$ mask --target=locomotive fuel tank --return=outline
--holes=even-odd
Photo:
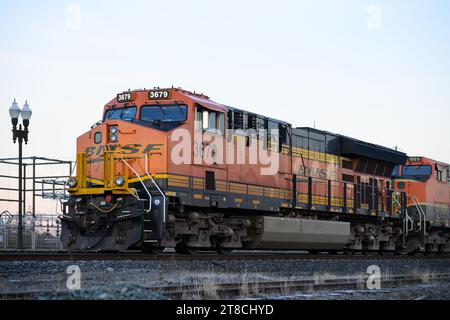
[[[335,250],[344,249],[351,237],[351,230],[349,222],[327,221],[293,218],[286,218],[266,216],[260,216],[253,219],[253,225],[255,228],[249,233],[252,240],[248,245],[248,249],[275,249],[279,248],[301,250],[313,250],[317,249],[324,250]]]

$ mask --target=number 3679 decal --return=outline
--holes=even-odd
[[[170,91],[168,90],[150,90],[148,93],[148,98],[151,99],[155,100],[166,99],[170,99],[171,97]]]

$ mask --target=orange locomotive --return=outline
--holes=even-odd
[[[450,165],[424,157],[409,157],[405,165],[400,166],[395,169],[393,174],[396,190],[404,192],[405,196],[404,201],[407,207],[405,223],[409,225],[406,230],[412,249],[428,252],[441,252],[448,251],[449,244],[448,240],[448,231],[450,220]]]
[[[404,153],[343,136],[310,128],[294,128],[288,123],[216,103],[204,95],[173,88],[156,89],[123,92],[105,106],[102,120],[77,139],[77,174],[68,181],[71,197],[64,207],[62,241],[68,250],[121,250],[139,248],[147,252],[157,252],[166,247],[173,247],[178,253],[193,253],[198,250],[213,249],[223,253],[237,249],[301,249],[313,251],[374,251],[405,252],[412,249],[407,236],[410,218],[404,205],[399,207],[391,176],[395,166],[404,164],[407,158]],[[448,229],[445,229],[444,241],[449,251]]]

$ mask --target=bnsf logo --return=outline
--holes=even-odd
[[[138,144],[129,144],[123,145],[120,149],[122,154],[129,155],[135,154],[140,152],[143,154],[147,154],[153,151],[161,151],[163,144],[149,144],[145,146]],[[99,156],[103,154],[106,150],[106,146],[93,146],[91,147],[87,147],[85,151],[86,155],[91,156],[95,156],[93,155]],[[114,151],[118,149],[118,145],[113,145],[109,147],[109,151]]]

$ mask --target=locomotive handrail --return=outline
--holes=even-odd
[[[399,200],[398,197],[398,193],[394,192],[393,195],[393,205],[401,206],[399,205],[401,205]]]
[[[143,181],[140,175],[130,166],[126,160],[122,157],[120,160],[125,163],[128,168],[137,176],[141,183],[144,188],[144,189],[149,196],[149,209],[145,212],[149,213],[151,211],[152,207],[152,198],[151,194],[148,190]],[[137,198],[140,200],[137,192],[136,191]],[[121,155],[123,155],[122,153]]]
[[[306,171],[306,167],[303,155],[301,152],[300,155],[303,167],[303,175],[306,177],[307,176]],[[292,155],[291,156],[292,158]]]
[[[408,223],[407,225],[408,227],[407,232],[408,230],[408,234],[409,232],[414,230],[414,219],[410,216],[409,215],[406,209],[405,212],[407,223],[409,222],[411,223],[411,227],[410,228]]]
[[[423,234],[425,237],[425,231],[426,233],[425,226],[422,227],[422,222],[422,221],[424,222],[426,221],[426,217],[425,213],[422,208],[418,201],[418,200],[415,195],[411,195],[411,197],[415,205],[419,212],[419,216],[420,218],[419,222],[420,228],[418,231],[422,231],[422,229],[423,227]]]
[[[63,203],[63,199],[66,200],[65,198],[66,196],[67,191],[67,187],[69,179],[67,179],[64,184],[63,187],[63,193],[58,194],[57,198],[55,199],[59,202],[61,211],[64,215]],[[73,165],[71,169],[71,171],[69,177],[72,177],[74,172],[77,167],[78,162],[78,158],[77,156],[74,167]],[[56,213],[58,213],[57,211]]]
[[[406,239],[408,238],[409,232],[414,230],[414,221],[408,214],[407,209],[405,209],[405,219],[403,219],[403,227],[404,231],[403,242],[404,247],[406,244]],[[412,227],[410,229],[409,227],[410,223]]]
[[[352,187],[354,191],[360,184],[353,182],[348,182],[339,180],[331,179],[325,179],[320,177],[304,176],[295,177],[296,182],[312,184],[317,183],[321,183],[323,188],[326,188],[326,183],[331,184],[337,187],[344,187],[344,192],[340,191],[339,195],[340,199],[344,201],[343,206],[339,206],[345,213],[348,208],[348,201],[353,201],[353,209],[355,208],[356,202],[356,198],[348,198],[346,192],[352,189],[347,189]],[[384,208],[382,212],[388,212],[394,215],[395,211],[392,207],[399,202],[394,192],[395,190],[387,186],[381,187],[375,185],[371,186],[367,185],[367,188],[370,188],[371,192],[371,196],[373,197],[372,210],[379,212],[379,205],[376,207],[376,203],[384,205],[387,204],[388,194],[389,191],[393,192],[391,201],[390,202],[391,209],[389,211],[389,207]],[[322,196],[327,197],[329,192],[324,191],[318,194],[314,192],[313,196]],[[305,193],[300,192],[300,194],[304,194],[309,195],[309,191]],[[330,198],[328,201],[328,206],[330,206]],[[380,197],[378,201],[375,198]],[[375,192],[377,189],[380,193]]]
[[[148,168],[148,154],[145,154],[145,167],[146,173],[150,178],[153,183],[156,187],[158,191],[159,191],[163,198],[163,223],[167,222],[166,221],[166,196],[154,179],[152,175],[149,173]]]
[[[311,177],[314,180],[326,181],[330,181],[334,183],[338,183],[342,184],[347,183],[347,185],[351,185],[355,186],[359,184],[358,183],[352,182],[346,182],[341,180],[327,179],[319,178],[321,177],[306,176],[306,180],[305,177],[302,176],[297,178],[297,181],[302,182],[307,182],[308,180],[307,178]],[[391,188],[381,188],[377,187],[381,190],[388,190],[395,191],[395,189]],[[375,186],[372,186],[372,188],[376,188]]]
[[[329,179],[325,179],[318,177],[307,176],[306,178],[304,177],[297,177],[297,182],[308,182],[308,178],[312,178],[314,180],[324,182],[324,183],[330,181],[333,183],[342,184],[340,185],[346,184],[349,186],[357,186],[360,184],[353,182],[348,182],[337,180]],[[395,191],[395,189],[389,188],[380,188],[378,187],[378,189],[382,191]],[[368,186],[369,187],[373,189],[376,189],[377,187],[373,186],[372,187]],[[396,198],[397,202],[399,201]]]
[[[102,120],[97,121],[95,124],[94,123],[91,127],[91,129],[94,129],[95,128],[102,123]]]

